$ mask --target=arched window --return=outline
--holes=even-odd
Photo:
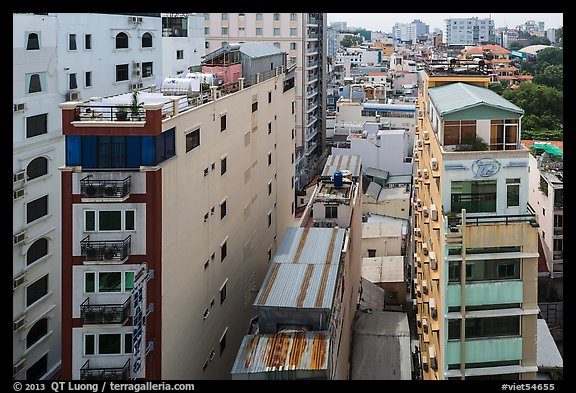
[[[128,37],[126,33],[121,32],[116,35],[116,49],[119,49],[128,48]]]
[[[39,37],[37,33],[29,33],[28,36],[26,49],[29,50],[36,50],[40,49],[39,46]]]
[[[48,160],[43,157],[38,157],[31,161],[28,165],[26,171],[29,180],[31,180],[47,174],[48,172]]]
[[[152,35],[149,33],[144,33],[142,37],[142,47],[145,48],[151,48],[152,46]]]
[[[33,263],[48,254],[48,239],[42,238],[34,242],[29,248],[27,252],[27,266]]]
[[[26,337],[26,348],[30,348],[34,344],[37,342],[48,333],[48,322],[47,318],[43,318],[34,324],[29,331]]]

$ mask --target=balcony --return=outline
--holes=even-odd
[[[94,305],[90,304],[90,299],[88,298],[80,305],[81,315],[84,324],[124,324],[130,315],[130,298],[129,296],[123,304],[106,304]]]
[[[75,111],[74,121],[112,121],[117,122],[119,121],[124,122],[137,121],[146,122],[146,111],[144,108],[140,107],[129,113],[130,109],[129,107],[128,110],[122,109],[120,105],[107,105],[88,104],[84,105],[80,105],[76,106]]]
[[[121,367],[117,368],[90,368],[90,360],[87,360],[81,368],[80,371],[80,380],[128,380],[130,376],[130,359],[128,359],[125,364]]]
[[[92,175],[88,175],[80,180],[80,191],[83,198],[101,198],[126,199],[129,195],[131,191],[131,175],[122,180],[94,180]]]
[[[503,361],[522,360],[522,337],[496,337],[494,338],[472,339],[465,341],[465,360],[468,369],[468,363],[477,363]],[[448,341],[446,349],[446,364],[460,364],[461,345],[460,341]]]
[[[131,235],[128,235],[124,240],[118,241],[90,241],[90,235],[81,240],[81,254],[84,258],[85,261],[96,262],[117,262],[122,263],[127,259],[131,251]]]

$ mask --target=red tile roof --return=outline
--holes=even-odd
[[[384,72],[370,72],[369,71],[368,76],[386,76],[386,73]]]

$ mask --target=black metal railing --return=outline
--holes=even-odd
[[[129,296],[123,304],[106,304],[94,305],[90,304],[90,299],[88,298],[80,305],[81,317],[85,324],[124,324],[130,315],[130,298]]]
[[[124,240],[116,241],[90,241],[90,234],[81,240],[81,254],[85,259],[87,261],[103,261],[112,260],[121,261],[125,259],[130,255],[131,249],[131,235],[128,235]]]
[[[128,380],[130,376],[130,357],[123,366],[118,368],[90,368],[90,360],[87,360],[81,368],[80,371],[80,380]]]
[[[80,189],[82,197],[93,198],[122,198],[130,194],[131,190],[131,175],[122,180],[96,180],[92,179],[93,175],[88,175],[80,180]]]
[[[507,224],[522,222],[529,222],[532,226],[537,227],[539,226],[535,219],[535,215],[531,214],[515,215],[484,215],[480,216],[470,215],[466,214],[466,226],[477,226],[480,224]],[[450,226],[461,225],[461,218],[459,213],[457,216],[452,216],[448,217],[448,225]]]
[[[146,121],[146,110],[142,107],[132,109],[130,108],[124,108],[120,105],[111,105],[85,104],[76,106],[74,121]]]

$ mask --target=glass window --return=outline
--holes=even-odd
[[[26,307],[30,306],[40,299],[48,293],[48,275],[44,276],[30,285],[26,289]]]
[[[226,298],[226,284],[224,284],[220,291],[220,303],[223,304]]]
[[[35,241],[28,249],[26,254],[27,266],[33,263],[48,254],[48,239],[42,238]]]
[[[520,335],[520,316],[510,316],[506,317],[480,318],[466,318],[466,339],[490,337],[516,336]],[[448,338],[451,340],[460,338],[460,331],[461,319],[456,320],[449,320],[448,325]]]
[[[129,80],[128,68],[128,64],[119,64],[121,65],[116,65],[116,82],[125,81]]]
[[[225,241],[220,247],[221,259],[221,263],[226,258],[227,254],[227,242]]]
[[[256,16],[256,20],[258,21],[262,21],[263,19],[263,14],[261,13],[257,13]]]
[[[99,272],[98,277],[98,292],[122,292],[122,279],[121,272]]]
[[[274,21],[279,21],[280,19],[280,14],[278,13],[274,13]]]
[[[272,191],[272,182],[269,182],[268,185],[268,195],[271,195]]]
[[[108,334],[100,333],[98,336],[98,353],[102,355],[103,354],[121,354],[121,334]]]
[[[227,206],[226,201],[225,200],[221,205],[220,203],[221,219],[221,220],[226,216],[227,212],[226,210]]]
[[[26,337],[26,347],[27,349],[37,342],[43,337],[48,334],[48,322],[47,318],[43,318],[34,324],[30,329]]]
[[[228,27],[222,27],[221,30],[222,35],[228,35]]]
[[[200,145],[200,129],[198,129],[191,132],[186,135],[186,152],[188,152]]]
[[[145,48],[150,48],[153,46],[153,42],[152,35],[149,33],[147,32],[142,35],[142,47]]]
[[[96,221],[95,214],[96,212],[92,210],[89,210],[85,211],[85,226],[84,230],[87,231],[96,231]]]
[[[72,73],[70,74],[69,75],[69,88],[70,90],[77,89],[78,87],[76,73]]]
[[[268,165],[269,167],[272,163],[272,154],[270,153],[268,153]]]
[[[42,356],[42,357],[26,370],[26,380],[38,380],[44,376],[47,372],[48,357],[48,353]]]
[[[153,76],[153,62],[143,62],[142,65],[142,77],[149,77]]]
[[[134,230],[135,228],[135,223],[134,225],[135,219],[135,211],[133,210],[126,210],[125,213],[125,230]]]
[[[27,75],[28,83],[28,89],[27,93],[29,94],[43,91],[42,87],[43,85],[42,80],[45,79],[44,73],[35,73],[33,74],[29,74]]]
[[[227,158],[223,158],[222,160],[221,158],[221,175],[225,174],[227,170]]]
[[[226,130],[227,125],[226,122],[226,117],[227,119],[226,115],[222,115],[220,118],[221,122],[221,132],[225,130]]]
[[[132,333],[125,333],[124,336],[124,354],[131,354],[132,352]]]
[[[85,293],[94,293],[96,288],[95,283],[95,273],[93,272],[86,272],[85,275]]]
[[[29,163],[26,169],[27,180],[29,181],[47,174],[48,172],[48,160],[43,157],[37,157]]]
[[[471,282],[478,281],[486,281],[503,280],[520,279],[520,273],[521,259],[502,259],[500,260],[483,260],[467,261],[466,266],[466,280]],[[461,261],[449,261],[449,282],[454,283],[458,283],[460,280],[460,271]]]
[[[76,38],[76,34],[69,34],[69,50],[77,50]]]
[[[290,28],[290,35],[292,36],[296,36],[297,34],[297,28]]]
[[[221,20],[226,21],[228,20],[228,13],[222,13],[221,16]]]
[[[490,150],[515,150],[518,138],[518,119],[500,119],[498,120],[491,120]]]
[[[224,333],[224,334],[220,340],[220,355],[222,355],[226,346],[226,333]]]
[[[28,33],[26,50],[38,50],[40,49],[39,40],[39,34],[37,33]]]
[[[210,14],[208,13],[204,13],[204,19],[207,20],[205,21],[210,20]]]
[[[268,227],[270,227],[272,223],[272,214],[270,213],[268,213]]]
[[[290,43],[290,50],[296,50],[297,48],[297,44],[295,42],[291,42],[293,43]]]
[[[27,223],[30,223],[48,214],[48,196],[44,196],[42,197],[30,202],[26,204],[27,210]]]
[[[274,28],[274,36],[279,36],[280,34],[280,28]]]
[[[275,42],[272,44],[278,48],[280,48],[280,42]]]
[[[514,179],[506,179],[507,195],[507,207],[518,207],[520,203],[519,199],[520,195],[520,181],[519,177]]]
[[[257,27],[256,30],[256,36],[262,36],[263,34],[263,29],[259,27]]]
[[[98,231],[118,231],[122,230],[121,219],[121,211],[108,211],[100,210],[98,216],[99,220],[98,225]]]
[[[468,213],[491,212],[496,212],[496,180],[485,180],[481,181],[451,181],[451,211],[458,212],[464,207]]]
[[[297,14],[295,13],[291,13],[290,18],[291,21],[297,21]]]
[[[126,33],[122,32],[121,32],[117,34],[115,40],[115,45],[116,49],[123,49],[128,48],[128,37]]]
[[[325,218],[330,219],[337,219],[338,217],[338,211],[337,206],[326,206],[325,209]]]
[[[131,292],[134,287],[134,281],[135,273],[133,272],[126,272],[124,273],[125,281],[125,292]]]
[[[253,102],[252,105],[252,112],[254,112],[258,110],[258,102]]]
[[[177,50],[176,53],[176,59],[183,59],[184,57],[184,51],[182,50]]]
[[[84,337],[84,355],[94,355],[95,353],[95,335],[93,334],[85,334]]]
[[[368,251],[368,257],[376,257],[376,250],[374,249],[370,249],[366,250]]]
[[[92,72],[88,71],[89,72],[85,72],[85,87],[87,87],[87,88],[92,86]]]
[[[204,30],[205,35],[209,35],[210,33],[210,29],[209,27],[205,27]]]
[[[88,49],[92,49],[91,42],[91,34],[85,34],[85,49],[90,50]]]

